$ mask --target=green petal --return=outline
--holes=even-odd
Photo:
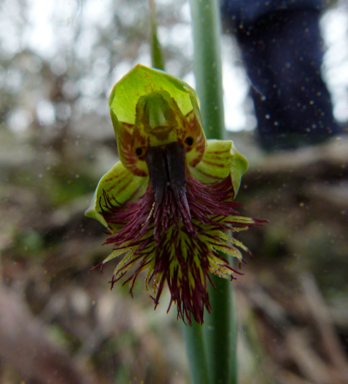
[[[231,170],[232,184],[234,188],[235,194],[237,194],[240,186],[242,177],[245,172],[247,171],[248,167],[248,162],[246,158],[237,150],[235,146],[232,141],[232,147],[231,152],[233,156],[233,158]]]
[[[164,90],[168,92],[178,105],[184,116],[193,109],[197,110],[198,100],[195,90],[186,83],[160,70],[149,68],[139,64],[126,74],[120,81],[116,83],[110,95],[109,102],[112,120],[117,126],[117,120],[133,125],[135,122],[135,113],[136,105],[140,97],[157,90],[159,91]],[[192,98],[194,103],[195,105],[192,104]]]
[[[89,217],[97,220],[106,227],[112,231],[112,228],[105,220],[101,214],[102,210],[100,205],[101,201],[104,202],[103,194],[106,192],[110,198],[114,197],[119,204],[121,205],[129,201],[135,200],[144,194],[149,182],[149,177],[144,177],[136,176],[126,169],[121,162],[117,162],[112,169],[103,176],[100,180],[90,205],[88,209],[86,210],[85,215]]]
[[[242,176],[248,168],[248,163],[245,157],[240,154],[232,141],[212,140],[208,140],[206,149],[203,157],[199,164],[195,167],[189,167],[191,174],[198,180],[204,183],[212,183],[226,178],[230,175],[235,194],[237,194],[241,181]]]

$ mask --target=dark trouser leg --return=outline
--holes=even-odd
[[[319,12],[312,10],[296,10],[288,11],[284,10],[275,13],[257,21],[255,25],[237,30],[237,38],[241,48],[244,61],[251,84],[251,90],[258,122],[258,130],[261,143],[266,149],[289,148],[321,141],[341,132],[334,120],[329,93],[321,77],[320,72],[322,61],[322,43],[319,28]]]

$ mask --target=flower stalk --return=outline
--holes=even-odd
[[[148,0],[149,5],[150,23],[150,33],[151,51],[152,67],[158,69],[165,70],[165,63],[161,46],[158,38],[157,29],[157,16],[155,0]]]
[[[221,139],[225,138],[222,77],[222,70],[220,40],[221,29],[218,4],[217,0],[190,0],[194,43],[194,69],[197,91],[201,105],[203,124],[207,138]],[[232,289],[234,285],[223,279],[219,279],[212,276],[216,289],[209,288],[209,294],[212,306],[212,314],[207,314],[204,326],[204,338],[208,361],[211,383],[234,384],[238,382],[236,345],[237,345],[237,331],[235,311]],[[191,331],[196,333],[195,328]]]

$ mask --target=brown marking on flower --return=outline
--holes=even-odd
[[[226,153],[230,153],[230,149],[226,150],[220,151],[212,151],[210,152],[209,150],[209,154],[218,154],[216,155]]]
[[[230,168],[230,165],[229,164],[215,163],[211,161],[209,161],[205,159],[203,159],[202,162],[203,162],[210,165],[216,166],[222,168]]]
[[[215,179],[217,181],[221,180],[221,177],[211,175],[210,173],[207,173],[198,168],[195,168],[195,172],[199,173],[205,176],[210,178],[208,179]]]
[[[118,193],[120,193],[126,189],[132,182],[131,178],[123,187],[118,190]],[[115,188],[118,183],[115,184],[106,191],[109,192],[114,188]]]
[[[128,172],[125,170],[124,170],[121,172],[116,176],[106,179],[105,178],[105,182],[109,182],[116,179],[120,179],[122,175],[123,175]],[[120,182],[123,180],[118,181]]]

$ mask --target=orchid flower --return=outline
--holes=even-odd
[[[90,206],[86,212],[87,216],[99,220],[111,233],[105,244],[113,244],[114,250],[100,265],[120,256],[125,255],[115,268],[111,282],[111,287],[129,272],[129,277],[124,281],[130,283],[130,293],[139,274],[146,270],[145,285],[156,307],[166,283],[171,295],[168,312],[173,302],[177,305],[177,314],[185,323],[192,324],[192,316],[197,323],[203,324],[204,309],[211,310],[207,287],[211,273],[223,278],[232,280],[237,272],[229,264],[223,254],[242,260],[241,250],[248,252],[247,248],[236,239],[228,235],[228,231],[236,232],[244,230],[259,221],[239,215],[235,208],[239,203],[233,202],[241,182],[241,177],[247,168],[247,161],[237,150],[232,141],[206,140],[202,126],[198,99],[195,90],[184,82],[162,71],[137,65],[115,84],[109,99],[111,117],[116,135],[120,161],[101,178]]]

